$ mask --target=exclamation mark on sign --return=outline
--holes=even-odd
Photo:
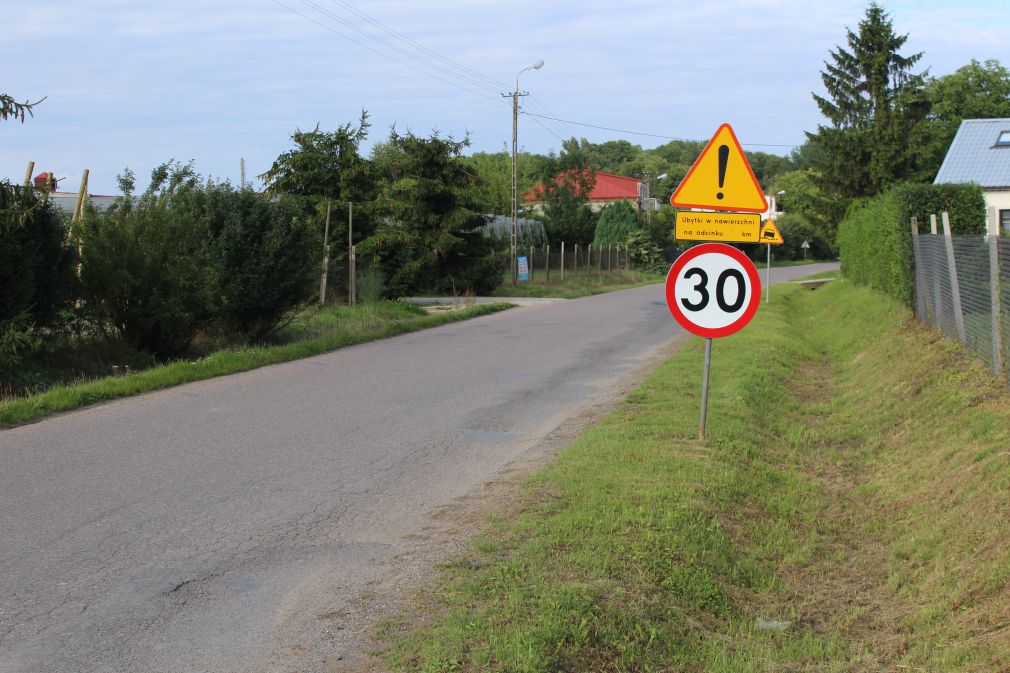
[[[718,159],[719,165],[718,174],[718,184],[720,190],[724,187],[725,178],[729,154],[729,146],[724,144],[719,146],[718,151]],[[724,198],[723,192],[719,191],[716,195],[719,200]]]

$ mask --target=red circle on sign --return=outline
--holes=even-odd
[[[691,333],[708,338],[717,338],[731,335],[743,328],[754,316],[760,303],[761,286],[758,272],[752,261],[738,249],[728,245],[717,243],[704,243],[691,248],[680,255],[670,268],[667,276],[665,289],[668,308],[678,323]],[[734,317],[726,324],[713,327],[700,324],[696,318],[682,308],[681,303],[690,304],[688,298],[677,296],[677,281],[690,273],[708,278],[704,273],[698,274],[698,269],[690,264],[703,255],[722,255],[731,259],[726,261],[731,268],[739,267],[740,276],[749,287],[738,287],[738,292],[749,292],[745,306],[733,313],[724,313]],[[695,293],[704,300],[706,306],[711,303],[712,293],[720,289],[704,286],[701,291],[695,289]],[[721,309],[721,300],[718,304]]]

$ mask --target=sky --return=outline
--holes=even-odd
[[[623,139],[650,149],[673,138],[708,140],[722,122],[729,122],[746,149],[786,154],[822,121],[810,92],[822,92],[820,73],[829,54],[863,18],[867,2],[851,0],[602,1],[486,0],[172,0],[165,2],[94,0],[89,2],[0,0],[0,58],[4,74],[0,90],[22,101],[46,98],[26,122],[0,122],[0,178],[21,182],[29,161],[63,179],[60,190],[77,191],[84,168],[90,169],[90,193],[117,194],[116,174],[130,166],[143,190],[153,167],[171,159],[193,162],[202,176],[239,183],[241,158],[252,185],[279,154],[291,148],[295,129],[333,130],[368,111],[372,125],[364,150],[388,137],[390,129],[470,138],[469,152],[499,151],[511,145],[511,101],[500,94],[514,90],[518,71],[543,58],[544,68],[522,73],[523,111],[566,121],[520,115],[518,144],[528,152],[558,151],[564,138],[584,137],[593,142]],[[898,33],[910,35],[902,53],[925,52],[918,68],[940,77],[974,60],[996,59],[1010,67],[1010,4],[1003,0],[913,1],[882,2]]]

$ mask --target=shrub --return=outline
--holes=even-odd
[[[229,333],[260,341],[274,331],[291,313],[311,296],[318,281],[319,260],[322,250],[321,237],[311,218],[311,211],[303,199],[289,197],[273,200],[250,190],[235,190],[227,183],[192,191],[187,197],[185,206],[193,209],[192,216],[207,222],[219,290],[218,318]]]
[[[20,385],[20,365],[25,354],[39,347],[39,328],[50,328],[61,323],[64,309],[68,308],[75,291],[74,261],[76,256],[68,241],[66,221],[47,199],[32,190],[0,182],[0,381]]]
[[[812,224],[803,215],[784,213],[776,220],[776,224],[783,238],[784,243],[775,247],[773,253],[777,259],[784,260],[821,259],[829,259],[833,257],[830,245],[823,232]],[[802,246],[803,241],[807,241],[810,246],[805,255]]]
[[[634,269],[652,273],[663,273],[669,267],[659,246],[654,243],[646,231],[642,230],[636,230],[631,233],[623,243],[627,245],[631,264]]]
[[[632,232],[638,231],[638,215],[629,201],[619,201],[608,205],[601,210],[598,218],[593,246],[602,246],[623,244]]]
[[[85,312],[102,332],[111,328],[132,345],[163,358],[184,353],[198,330],[214,318],[218,300],[218,280],[208,242],[207,222],[175,206],[176,200],[183,200],[195,186],[194,176],[182,174],[189,168],[172,165],[155,169],[150,190],[135,204],[125,197],[104,213],[88,212],[80,225],[82,298]]]
[[[914,300],[914,278],[911,241],[911,217],[918,217],[920,231],[928,231],[928,215],[946,211],[950,213],[952,234],[963,235],[979,234],[985,232],[985,206],[981,187],[971,184],[925,185],[926,184],[901,185],[873,199],[853,202],[839,228],[838,242],[843,272],[848,278],[892,295],[911,306]]]
[[[68,242],[68,225],[61,213],[44,197],[31,190],[5,183],[0,183],[0,320],[9,321],[24,314],[24,319],[38,326],[50,326],[59,320],[61,311],[69,306],[75,290],[74,260],[75,256],[73,248]]]

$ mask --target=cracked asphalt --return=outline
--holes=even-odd
[[[0,432],[0,671],[7,673],[234,673],[350,670],[367,662],[368,628],[431,575],[431,568],[466,531],[438,523],[447,510],[544,448],[557,429],[592,406],[614,401],[621,393],[620,381],[650,365],[682,333],[665,307],[661,285],[593,297],[531,306],[279,365],[104,404]],[[819,265],[772,270],[776,282],[838,266]]]

